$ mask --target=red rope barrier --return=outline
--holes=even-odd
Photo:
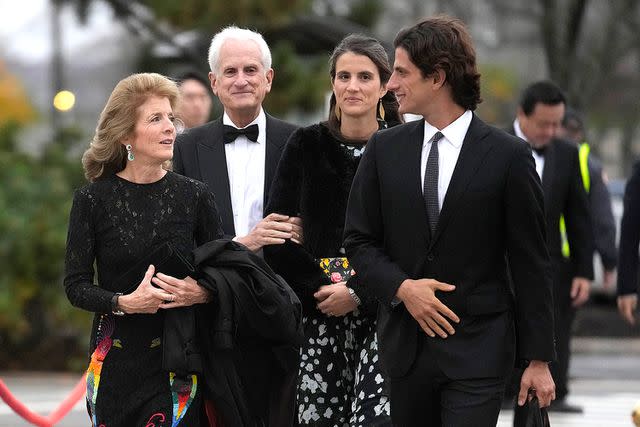
[[[68,414],[78,401],[85,395],[86,389],[86,373],[78,382],[71,392],[59,405],[56,409],[47,416],[43,416],[33,412],[16,398],[0,378],[0,397],[14,412],[33,425],[40,427],[52,427]]]

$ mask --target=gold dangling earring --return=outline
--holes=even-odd
[[[334,113],[335,111],[335,115],[338,121],[341,121],[341,111],[339,106],[337,104],[335,107]]]
[[[379,111],[380,119],[384,121],[385,117],[385,112],[382,101],[382,98],[380,98],[379,103]]]

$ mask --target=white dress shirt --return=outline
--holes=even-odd
[[[471,111],[467,110],[456,120],[440,131],[444,137],[438,142],[439,164],[438,187],[438,198],[440,211],[442,208],[444,199],[454,171],[460,152],[465,137],[471,122],[473,115]],[[425,121],[424,128],[424,139],[422,147],[421,160],[421,178],[420,187],[424,189],[424,181],[428,156],[432,145],[431,139],[439,130]]]
[[[541,180],[542,178],[545,161],[544,155],[539,154],[534,150],[532,148],[532,155],[535,162],[536,170]],[[517,118],[516,118],[513,125],[515,134],[520,138],[528,142],[527,138],[522,131]]]
[[[250,141],[245,135],[238,136],[234,142],[225,144],[225,150],[235,231],[237,236],[246,236],[263,217],[266,146],[266,116],[262,108],[257,118],[248,125],[258,124],[259,132],[257,142]],[[223,124],[236,127],[225,111],[223,118]]]

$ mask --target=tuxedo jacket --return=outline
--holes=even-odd
[[[217,206],[221,216],[222,226],[225,235],[236,236],[235,232],[229,180],[223,136],[222,117],[198,127],[190,129],[186,132],[178,136],[174,149],[173,170],[180,174],[205,182],[216,197]],[[266,208],[271,185],[277,165],[287,139],[297,126],[283,121],[266,114],[266,153],[265,157],[264,206]]]
[[[424,137],[424,121],[415,121],[376,133],[368,143],[353,183],[348,204],[345,232],[345,249],[364,286],[369,286],[379,299],[378,320],[379,349],[383,366],[389,376],[398,378],[406,374],[414,361],[424,333],[402,303],[397,304],[395,296],[399,286],[406,279],[431,278],[457,286],[453,292],[437,292],[436,296],[460,317],[461,323],[453,325],[457,332],[447,338],[427,338],[426,343],[442,371],[453,379],[505,376],[514,366],[516,334],[519,342],[517,358],[525,359],[554,360],[552,296],[550,262],[546,241],[542,191],[530,149],[525,142],[486,124],[474,115],[462,146],[443,204],[434,235],[430,232],[421,181],[421,153]],[[508,284],[508,264],[514,281],[513,292]]]
[[[589,201],[581,177],[578,149],[575,145],[568,141],[560,139],[554,139],[549,144],[544,152],[544,163],[542,181],[549,252],[554,266],[555,286],[570,287],[571,277],[584,277],[593,280],[593,264],[594,242]],[[561,249],[562,245],[559,223],[561,215],[564,215],[570,250],[570,257],[568,261],[564,259]],[[510,133],[515,134],[512,127]]]

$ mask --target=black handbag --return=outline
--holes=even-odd
[[[534,396],[522,406],[516,404],[514,412],[514,419],[513,423],[514,427],[550,427],[550,422],[546,408],[540,408],[538,399],[534,392],[529,391],[529,394]]]

